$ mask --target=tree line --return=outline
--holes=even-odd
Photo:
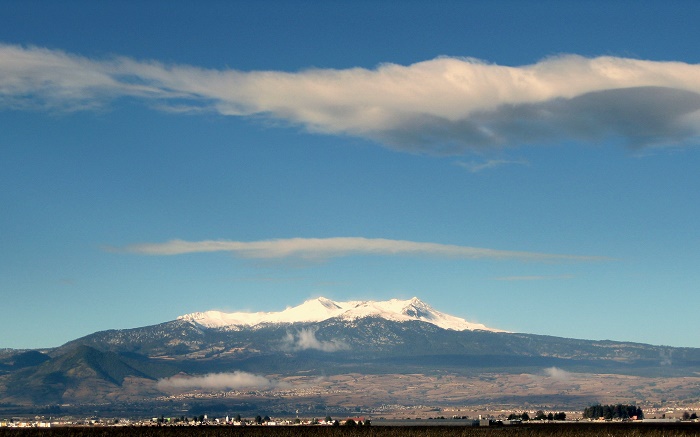
[[[562,412],[558,412],[554,413],[552,412],[546,413],[542,410],[538,410],[532,420],[546,420],[552,421],[553,420],[562,421],[566,419],[566,413]],[[521,414],[512,413],[508,416],[508,420],[519,420],[526,421],[531,420],[530,416],[526,411]]]
[[[583,418],[596,419],[603,418],[607,420],[614,419],[629,419],[635,417],[638,419],[643,419],[644,417],[642,409],[640,407],[633,405],[618,404],[614,405],[606,405],[596,404],[585,408],[583,414]]]

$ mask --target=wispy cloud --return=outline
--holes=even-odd
[[[123,96],[144,100],[156,109],[177,112],[212,111],[231,116],[264,116],[305,127],[308,131],[350,135],[371,139],[397,150],[438,154],[460,154],[470,149],[555,141],[565,138],[588,142],[615,139],[634,147],[671,144],[684,145],[696,141],[700,133],[700,65],[677,62],[662,62],[613,57],[588,58],[572,55],[554,57],[526,66],[500,66],[473,59],[442,57],[409,65],[383,64],[374,69],[311,69],[297,72],[217,70],[117,57],[94,59],[49,49],[0,44],[0,107],[17,109],[42,108],[66,110],[82,110],[98,107]]]
[[[570,279],[574,277],[573,275],[559,275],[543,276],[534,275],[530,276],[510,276],[493,278],[496,280],[503,281],[534,281],[547,280],[566,279]]]
[[[429,256],[477,259],[481,258],[498,259],[516,259],[526,261],[568,260],[573,261],[597,261],[610,260],[605,257],[498,250],[445,244],[385,239],[373,239],[358,237],[337,237],[335,238],[301,238],[266,240],[249,242],[222,240],[191,241],[175,240],[163,243],[147,243],[130,245],[122,249],[128,252],[149,255],[176,255],[192,253],[219,252],[229,252],[240,257],[262,259],[299,258],[310,260],[321,260],[330,258],[357,255],[396,255]]]
[[[200,376],[177,376],[160,379],[157,383],[158,390],[171,391],[173,390],[178,391],[198,389],[207,390],[231,390],[242,389],[263,390],[272,389],[280,386],[280,382],[269,379],[263,376],[241,371],[236,371],[231,373],[213,373]]]
[[[460,161],[456,162],[457,165],[465,168],[472,173],[476,173],[485,170],[492,169],[503,166],[508,165],[529,165],[529,162],[525,160],[512,160],[494,159],[490,159],[482,162],[473,161],[467,162]]]
[[[310,349],[323,351],[324,352],[333,352],[350,349],[349,345],[340,340],[334,339],[325,341],[321,341],[316,338],[316,330],[312,329],[302,329],[294,333],[288,332],[283,341],[283,349],[286,350],[297,351]]]

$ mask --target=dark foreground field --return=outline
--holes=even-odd
[[[468,437],[493,436],[543,437],[556,436],[566,437],[589,436],[635,436],[663,437],[686,436],[700,436],[700,423],[684,423],[679,424],[595,424],[531,425],[481,428],[475,427],[438,426],[358,427],[259,427],[240,428],[236,427],[207,427],[185,428],[166,427],[132,428],[102,428],[80,427],[42,429],[38,428],[28,429],[0,429],[0,437],[67,437],[71,436],[98,437],[118,437],[134,435],[146,437],[247,437],[268,436],[297,437],[301,436],[338,437],[375,437],[405,436],[409,437],[428,436],[464,436]]]

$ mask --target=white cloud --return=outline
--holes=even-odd
[[[281,239],[246,242],[223,240],[190,241],[174,240],[163,243],[148,243],[131,245],[124,248],[128,252],[150,255],[175,255],[191,253],[216,252],[230,252],[240,257],[261,259],[290,258],[294,257],[312,260],[320,260],[329,258],[356,255],[395,255],[434,256],[476,259],[480,258],[503,259],[517,259],[525,261],[569,260],[574,261],[592,261],[609,260],[605,257],[538,253],[533,252],[511,251],[443,244],[384,239],[372,239],[357,237],[338,237],[334,238],[303,238]]]
[[[571,373],[559,368],[555,367],[552,367],[544,369],[545,376],[554,379],[562,381],[567,380],[571,378]]]
[[[159,109],[180,112],[212,111],[231,116],[264,116],[302,126],[310,131],[358,136],[374,140],[397,150],[441,154],[460,154],[469,149],[555,141],[563,138],[592,142],[613,138],[635,147],[652,145],[687,144],[697,139],[700,133],[700,65],[677,62],[662,62],[613,57],[587,58],[571,55],[546,59],[535,64],[517,67],[488,64],[474,59],[442,57],[410,65],[383,64],[374,69],[312,69],[298,72],[213,70],[184,65],[170,65],[127,58],[90,59],[56,50],[0,44],[0,108],[56,108],[66,110],[81,110],[103,105],[111,99],[127,96],[145,100]]]
[[[327,341],[320,341],[315,337],[316,330],[312,329],[302,329],[294,334],[288,332],[283,342],[284,343],[283,348],[287,350],[295,351],[312,349],[327,352],[333,352],[351,349],[344,341],[334,339]]]
[[[510,276],[493,278],[496,280],[503,281],[537,281],[542,280],[563,279],[569,279],[573,278],[573,275],[554,275],[550,276],[534,275],[528,276]]]
[[[156,383],[159,390],[169,391],[173,390],[180,391],[197,389],[210,390],[225,390],[248,389],[266,390],[280,386],[279,382],[267,378],[263,376],[241,371],[237,371],[230,373],[213,373],[200,376],[177,376],[161,379]]]

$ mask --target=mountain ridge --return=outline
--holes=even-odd
[[[200,316],[184,317],[150,326],[94,332],[48,351],[4,351],[0,364],[0,404],[9,401],[37,405],[69,403],[98,403],[103,398],[155,403],[163,394],[158,381],[178,375],[181,381],[200,381],[212,375],[216,378],[237,378],[236,371],[259,378],[295,379],[302,377],[324,378],[333,375],[419,375],[472,377],[484,374],[516,375],[537,375],[554,368],[558,374],[618,375],[622,378],[680,378],[700,374],[700,348],[680,348],[610,340],[587,340],[479,329],[453,329],[465,320],[438,312],[417,298],[407,300],[334,302],[323,297],[276,313],[234,313],[230,320],[258,323],[207,325]],[[499,399],[505,387],[491,394],[480,394],[480,399]],[[557,390],[548,399],[576,399]],[[697,390],[690,388],[689,393],[700,398],[700,382]],[[309,318],[309,307],[320,311]],[[639,388],[648,383],[638,381]]]
[[[234,312],[228,313],[214,310],[185,314],[176,319],[191,321],[206,328],[231,329],[238,329],[242,327],[255,327],[270,324],[287,324],[320,322],[334,318],[340,318],[348,320],[359,319],[372,316],[394,321],[404,321],[417,320],[433,324],[442,328],[460,331],[469,330],[479,330],[495,332],[506,332],[499,329],[489,327],[438,311],[416,297],[407,300],[393,299],[385,301],[375,301],[371,300],[338,302],[322,297],[310,299],[295,307],[288,307],[284,310],[276,312]]]

